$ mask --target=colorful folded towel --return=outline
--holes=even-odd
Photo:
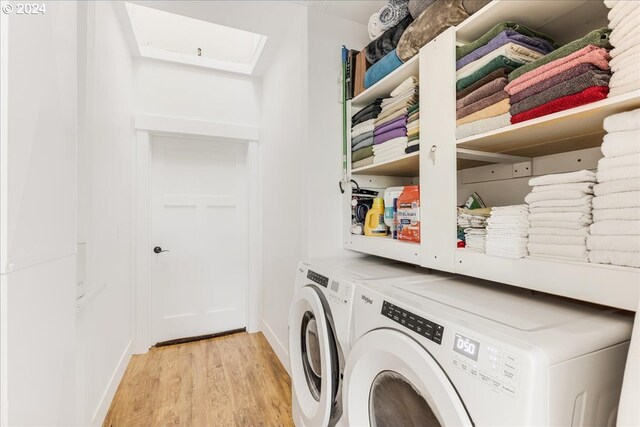
[[[508,112],[497,116],[485,119],[478,120],[473,122],[457,126],[456,131],[456,139],[460,139],[484,133],[505,127],[511,125],[510,120],[511,116]]]
[[[507,78],[509,73],[510,73],[511,69],[506,67],[502,67],[495,70],[491,72],[474,83],[467,87],[463,89],[456,92],[456,99],[458,100],[463,98],[467,96],[478,89],[491,82],[497,79]]]
[[[358,161],[352,162],[352,169],[357,169],[363,167],[368,166],[373,164],[373,156],[369,156],[371,157],[368,157]]]
[[[458,60],[487,44],[500,33],[506,30],[512,30],[527,36],[540,38],[545,40],[555,47],[557,46],[554,40],[550,37],[544,34],[528,28],[526,26],[510,21],[505,21],[497,24],[486,33],[478,39],[465,45],[456,47],[456,60]]]
[[[460,109],[456,113],[456,118],[461,119],[481,110],[482,110],[501,101],[509,98],[508,92],[501,90],[472,104]]]
[[[353,152],[351,158],[352,162],[356,162],[363,159],[368,157],[373,156],[373,148],[374,147],[370,146],[358,150]]]
[[[456,101],[456,109],[458,110],[474,103],[482,99],[492,95],[498,92],[503,91],[507,83],[507,77],[501,77],[493,80],[477,89],[466,96]]]
[[[400,128],[395,128],[388,131],[380,134],[374,135],[374,145],[378,145],[398,137],[406,137],[407,132],[405,126]]]
[[[559,98],[527,111],[511,117],[511,123],[514,124],[562,111],[605,99],[609,92],[609,88],[604,86],[594,86],[586,89],[579,93]]]
[[[509,112],[510,105],[508,98],[501,101],[483,109],[475,112],[467,116],[457,120],[456,123],[457,125],[461,125],[465,124],[479,120],[498,116]]]
[[[486,44],[467,55],[456,62],[456,69],[459,70],[468,64],[483,57],[498,48],[509,43],[514,43],[538,52],[542,54],[547,54],[556,48],[550,43],[543,39],[527,36],[510,29],[508,29],[501,32]]]
[[[592,45],[589,45],[571,54],[541,66],[523,75],[516,79],[512,79],[509,74],[510,83],[504,89],[512,95],[531,86],[539,83],[578,65],[586,63],[594,65],[603,70],[609,69],[609,63],[610,57],[606,50]]]
[[[607,28],[602,28],[590,32],[583,37],[559,48],[551,53],[516,70],[509,75],[509,80],[512,81],[525,74],[542,66],[561,58],[568,56],[573,53],[576,52],[589,45],[610,49],[613,47],[609,41],[609,37],[611,30]]]
[[[407,117],[405,113],[399,117],[393,120],[382,125],[376,127],[373,132],[373,135],[379,135],[394,129],[401,128],[406,129],[407,121]]]
[[[495,58],[499,56],[504,56],[515,61],[521,62],[527,64],[540,58],[545,55],[529,48],[513,43],[508,43],[496,49],[479,59],[465,66],[456,72],[457,79],[465,77],[471,74],[481,68]]]
[[[513,70],[523,65],[523,63],[512,60],[504,56],[498,56],[481,68],[470,75],[456,81],[456,90],[458,91],[470,86],[474,83],[496,70],[500,68],[505,68]]]
[[[364,81],[365,88],[369,88],[392,72],[393,71],[402,65],[402,63],[397,54],[395,49],[394,49],[370,67],[365,74],[365,83]]]
[[[540,106],[556,99],[567,96],[579,93],[588,88],[596,86],[600,86],[607,87],[610,79],[610,73],[599,70],[597,71],[589,71],[573,78],[559,83],[539,93],[526,98],[519,102],[515,103],[511,102],[510,114],[516,115]]]
[[[599,70],[599,68],[589,63],[583,63],[576,66],[572,67],[565,71],[555,75],[536,84],[529,86],[525,89],[511,95],[510,100],[512,105],[528,97],[535,95],[560,83],[571,79],[587,72],[588,71]]]

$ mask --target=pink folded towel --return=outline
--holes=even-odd
[[[603,70],[609,70],[609,61],[611,58],[606,49],[597,47],[593,45],[589,45],[569,55],[546,64],[526,73],[510,82],[505,88],[508,93],[512,95],[533,85],[539,83],[571,68],[583,63],[589,63],[594,65]]]

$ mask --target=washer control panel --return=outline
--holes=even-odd
[[[329,278],[313,271],[312,270],[308,270],[307,274],[307,278],[323,287],[327,288],[329,282]]]
[[[514,398],[517,398],[520,369],[520,358],[515,355],[496,346],[485,344],[456,332],[453,346],[452,357],[452,365],[463,372],[475,378],[495,391]]]
[[[443,326],[410,312],[402,308],[388,302],[384,300],[382,307],[381,314],[415,332],[441,346],[444,330]]]

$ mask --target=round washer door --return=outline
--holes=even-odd
[[[315,426],[325,426],[329,424],[332,406],[336,396],[337,386],[337,366],[335,342],[318,292],[311,287],[307,286],[298,290],[292,303],[289,315],[289,347],[291,371],[292,391],[298,403],[302,425]]]
[[[394,426],[473,426],[464,406],[454,388],[445,374],[429,353],[413,339],[400,332],[388,329],[380,329],[368,333],[358,340],[350,353],[345,370],[343,399],[348,425],[381,427]]]

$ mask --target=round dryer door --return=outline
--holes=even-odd
[[[382,427],[401,426],[424,426],[428,427],[449,426],[469,426],[473,425],[460,398],[445,374],[429,353],[413,339],[400,332],[387,329],[380,329],[368,333],[358,340],[350,353],[345,371],[343,400],[349,425]]]
[[[309,285],[298,290],[294,298],[289,315],[289,342],[292,388],[294,404],[294,417],[299,418],[302,425],[313,426],[328,426],[331,419],[331,411],[336,398],[339,379],[339,371],[335,338],[329,324],[321,298],[317,290]]]

